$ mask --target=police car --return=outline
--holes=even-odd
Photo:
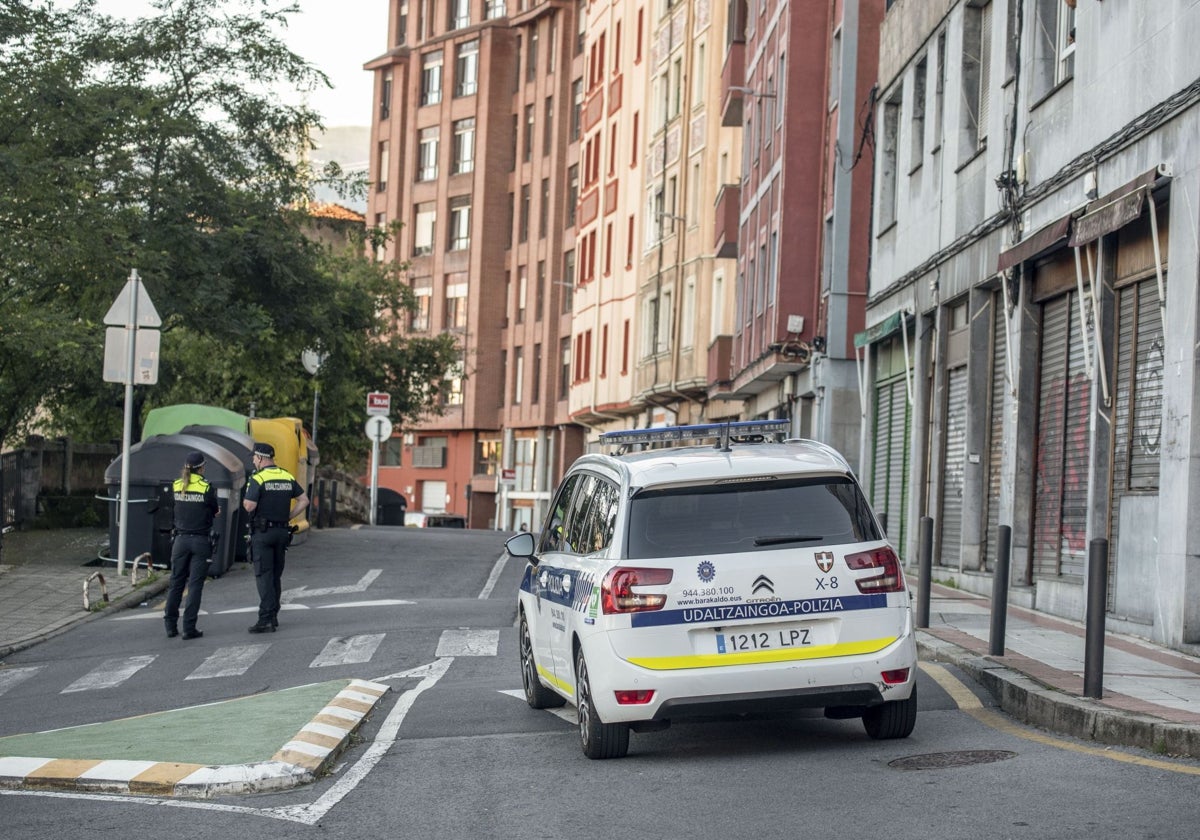
[[[915,725],[917,656],[909,593],[902,570],[846,460],[829,446],[808,440],[767,441],[787,433],[787,421],[752,421],[607,433],[600,439],[617,453],[584,455],[571,466],[556,493],[540,534],[520,533],[505,543],[510,556],[526,562],[518,599],[521,671],[526,700],[535,709],[575,704],[583,752],[590,758],[617,758],[627,754],[630,733],[663,729],[673,720],[717,714],[823,708],[830,718],[861,717],[868,736],[879,739],[908,737]],[[715,438],[717,443],[630,452],[646,444],[697,442]]]

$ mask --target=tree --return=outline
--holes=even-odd
[[[245,412],[253,399],[262,416],[306,416],[312,387],[298,360],[303,348],[319,345],[331,353],[322,391],[323,456],[347,456],[360,438],[364,392],[385,387],[406,419],[431,410],[438,383],[456,356],[451,338],[399,339],[389,327],[413,303],[397,267],[373,263],[361,241],[343,252],[320,245],[304,236],[304,203],[314,179],[300,153],[320,124],[316,112],[278,101],[273,92],[283,82],[302,90],[328,83],[322,74],[283,45],[277,34],[297,8],[275,0],[156,0],[156,15],[129,23],[99,15],[92,0],[65,7],[50,0],[17,0],[0,10],[0,444],[19,433],[39,409],[47,409],[63,431],[97,440],[119,436],[123,387],[101,382],[104,329],[101,319],[133,268],[137,268],[164,322],[159,386],[135,388],[140,408],[183,402],[209,403]]]

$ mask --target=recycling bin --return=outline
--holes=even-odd
[[[152,564],[161,568],[169,567],[173,513],[172,483],[181,475],[187,453],[199,450],[205,457],[204,477],[216,487],[220,512],[214,526],[220,537],[209,568],[210,575],[219,576],[229,569],[236,555],[236,527],[228,527],[234,503],[239,507],[246,480],[245,468],[239,457],[224,446],[194,434],[156,435],[130,448],[126,534],[126,563],[145,553],[149,553]],[[112,462],[104,473],[109,501],[109,556],[116,560],[119,547],[119,500],[123,455]]]
[[[212,425],[191,425],[183,427],[180,433],[204,438],[224,447],[239,457],[242,463],[247,479],[254,470],[253,461],[253,451],[254,439],[249,435],[224,426]],[[244,491],[231,501],[233,513],[229,521],[234,522],[234,559],[241,562],[248,562],[249,551],[250,517],[242,505]]]

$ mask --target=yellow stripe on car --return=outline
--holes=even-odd
[[[650,670],[672,670],[783,662],[871,654],[882,650],[897,641],[897,637],[887,637],[881,639],[797,648],[722,654],[705,654],[663,657],[631,657],[626,661]]]

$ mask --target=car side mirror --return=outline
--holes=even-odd
[[[534,536],[530,533],[526,532],[522,532],[510,538],[506,541],[505,546],[510,556],[527,558],[532,556],[535,551],[535,543]]]

